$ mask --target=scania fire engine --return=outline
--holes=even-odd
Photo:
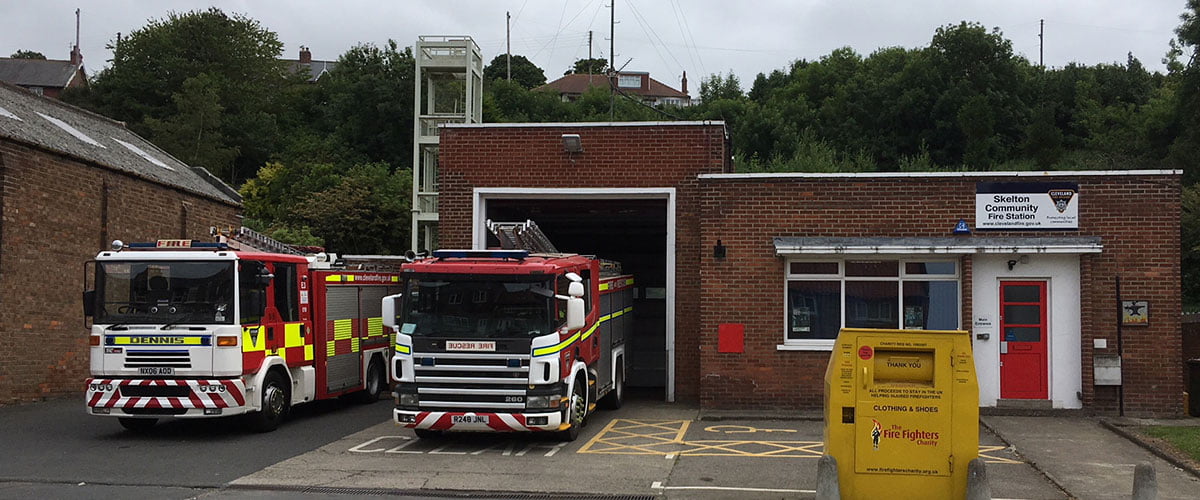
[[[350,270],[331,254],[307,256],[243,228],[237,234],[244,237],[214,244],[175,239],[142,244],[114,242],[112,251],[103,251],[95,258],[94,289],[84,293],[85,314],[94,318],[90,333],[91,376],[86,385],[86,410],[93,415],[115,416],[127,430],[145,430],[163,417],[194,418],[247,414],[254,429],[267,432],[277,427],[292,405],[348,394],[368,403],[387,390],[390,343],[382,325],[381,298],[399,291],[399,273],[382,270]],[[262,245],[247,247],[248,235],[275,244],[266,252]]]
[[[624,394],[626,338],[632,321],[633,276],[621,273],[618,266],[587,256],[557,253],[531,253],[527,250],[441,250],[429,257],[401,265],[401,294],[383,299],[383,319],[396,335],[392,372],[396,383],[394,420],[424,438],[436,437],[445,431],[553,431],[566,440],[576,440],[586,417],[597,407],[620,408]]]

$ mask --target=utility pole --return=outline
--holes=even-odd
[[[610,89],[610,121],[615,120],[615,88],[616,82],[614,81],[617,77],[615,67],[615,0],[610,0],[610,57],[609,55],[610,66],[608,74]]]
[[[1044,19],[1040,19],[1039,38],[1039,64],[1044,70]]]
[[[511,16],[510,12],[506,11],[506,80],[511,82]]]
[[[588,63],[587,68],[589,79],[588,84],[590,89],[592,82],[592,76],[594,72],[593,65],[594,64],[593,59],[592,45],[593,39],[593,31],[589,29],[588,34],[589,48]]]

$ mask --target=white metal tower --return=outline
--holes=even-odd
[[[483,66],[481,50],[469,36],[419,36],[414,53],[415,61],[413,183],[411,247],[415,252],[424,249],[433,250],[437,247],[439,125],[446,123],[481,123]]]

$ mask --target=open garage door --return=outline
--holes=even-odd
[[[635,198],[589,197],[585,195],[537,199],[533,193],[518,197],[487,196],[477,199],[476,247],[497,246],[498,242],[483,229],[484,220],[515,221],[533,220],[560,251],[590,255],[621,262],[624,272],[635,275],[635,291],[632,336],[627,345],[627,383],[629,387],[655,388],[666,400],[673,400],[673,355],[671,331],[673,300],[668,300],[668,282],[675,274],[668,268],[675,263],[668,255],[668,245],[673,233],[669,220],[671,198],[667,196]]]

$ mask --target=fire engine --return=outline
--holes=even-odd
[[[587,416],[597,407],[620,408],[624,395],[626,338],[632,322],[633,276],[621,273],[617,264],[582,255],[558,253],[533,223],[491,223],[487,224],[506,247],[520,246],[526,249],[490,250],[439,250],[431,256],[401,265],[401,294],[384,298],[382,308],[385,323],[395,335],[392,375],[395,383],[393,421],[414,431],[419,438],[434,438],[447,431],[521,432],[550,430],[565,440],[576,440]]]
[[[92,415],[115,416],[123,427],[136,431],[151,428],[160,417],[197,418],[246,414],[252,428],[261,432],[275,429],[293,405],[346,395],[366,402],[375,401],[387,388],[391,345],[382,325],[381,299],[399,290],[399,273],[376,266],[376,270],[347,265],[333,254],[308,255],[244,228],[211,244],[180,239],[126,244],[116,240],[111,251],[100,252],[90,266],[94,266],[94,289],[84,292],[85,315],[93,318],[90,333],[90,377],[86,385],[86,409]]]

